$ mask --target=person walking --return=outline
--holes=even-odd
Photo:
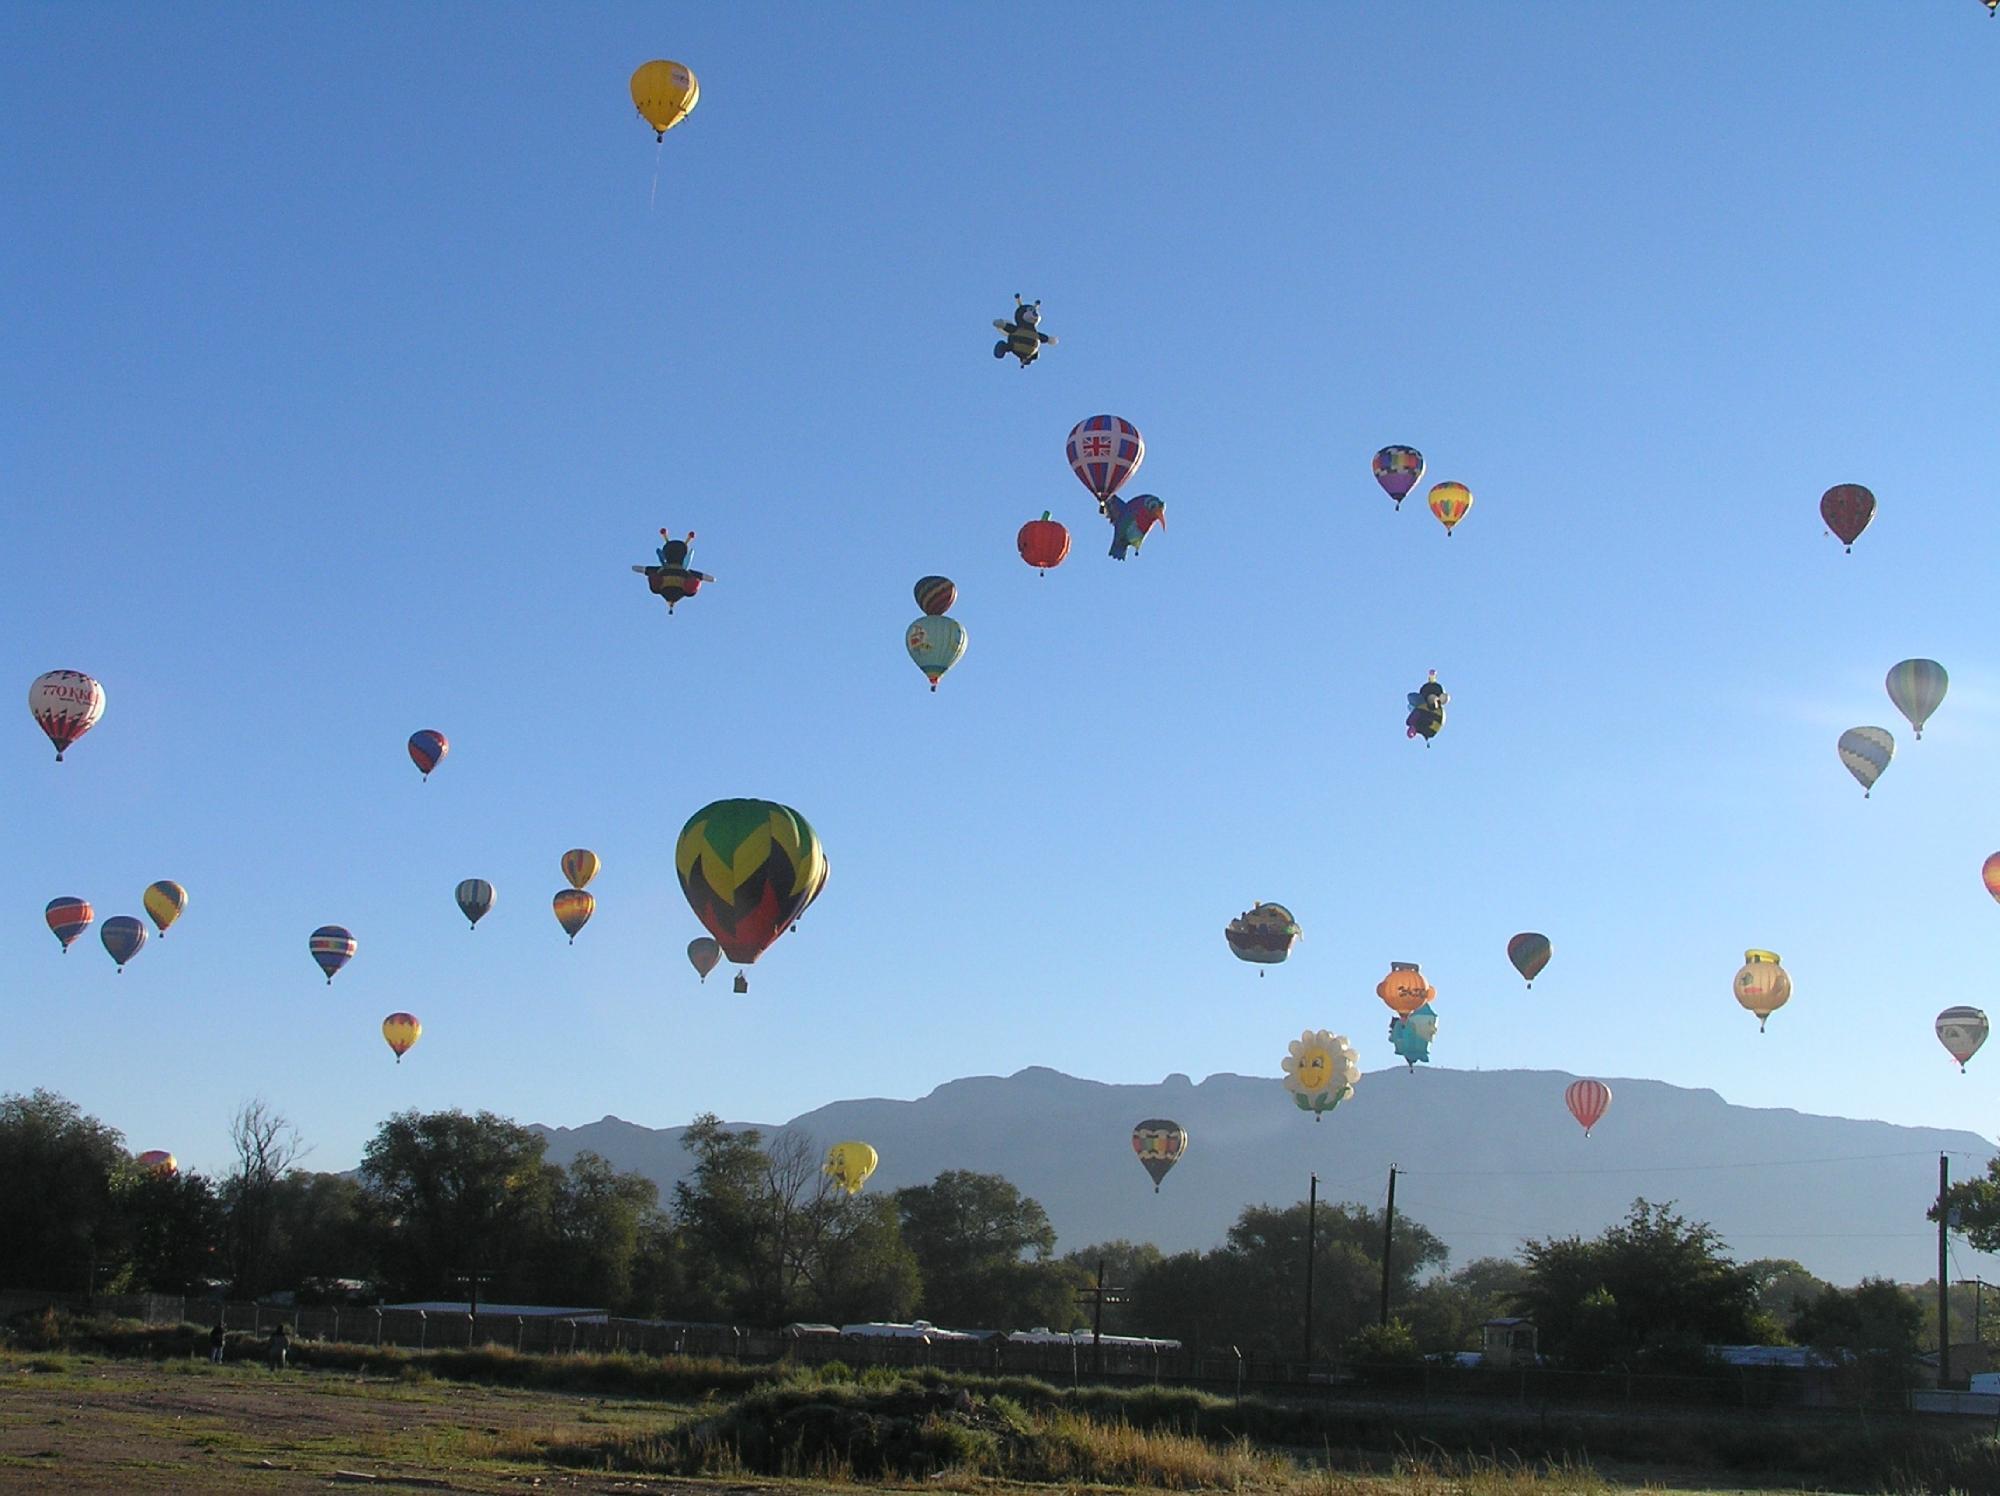
[[[219,1318],[210,1334],[210,1362],[219,1366],[224,1361],[226,1334],[223,1322]]]
[[[280,1321],[274,1328],[270,1336],[268,1353],[270,1366],[273,1371],[282,1371],[285,1367],[289,1343],[285,1325]]]

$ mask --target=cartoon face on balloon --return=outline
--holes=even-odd
[[[1356,1052],[1344,1037],[1325,1031],[1306,1030],[1288,1046],[1288,1054],[1281,1064],[1285,1074],[1284,1084],[1298,1108],[1314,1112],[1316,1118],[1351,1095],[1360,1073]]]

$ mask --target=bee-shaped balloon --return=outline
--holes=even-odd
[[[1416,692],[1408,693],[1406,699],[1410,710],[1406,719],[1406,735],[1411,738],[1423,737],[1426,748],[1445,723],[1445,710],[1450,698],[1437,681],[1436,670],[1431,670],[1425,684]]]
[[[1016,293],[1016,310],[1013,321],[995,319],[993,326],[1003,333],[1003,338],[995,344],[993,352],[996,359],[1002,359],[1010,353],[1017,357],[1023,369],[1036,360],[1043,345],[1055,345],[1058,339],[1039,330],[1040,300],[1028,304]]]

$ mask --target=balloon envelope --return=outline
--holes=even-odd
[[[1842,763],[1864,788],[1864,798],[1868,798],[1874,784],[1892,760],[1895,750],[1895,740],[1888,730],[1871,726],[1851,728],[1842,734],[1837,743],[1837,750]]]
[[[484,879],[468,878],[460,882],[455,889],[455,901],[471,926],[475,928],[479,921],[493,906],[496,894],[492,884]]]
[[[1079,480],[1097,498],[1100,508],[1142,465],[1146,445],[1136,427],[1119,416],[1097,415],[1078,423],[1069,435],[1065,455]]]
[[[1552,945],[1546,936],[1536,932],[1523,932],[1512,937],[1507,944],[1507,957],[1530,988],[1532,981],[1547,965],[1552,955]]]
[[[1436,1035],[1440,1021],[1434,1009],[1427,1002],[1407,1016],[1393,1016],[1389,1025],[1389,1037],[1392,1048],[1413,1070],[1416,1063],[1428,1063],[1430,1059],[1430,1045]]]
[[[1934,1024],[1934,1030],[1940,1042],[1960,1065],[1961,1071],[1986,1041],[1989,1030],[1988,1020],[1981,1009],[1968,1006],[1953,1006],[1939,1013]]]
[[[1602,1082],[1590,1078],[1573,1082],[1565,1091],[1565,1101],[1569,1111],[1584,1128],[1586,1136],[1608,1110],[1612,1100],[1612,1090]]]
[[[552,902],[555,916],[573,944],[575,937],[587,923],[594,912],[595,904],[594,896],[578,888],[565,888],[555,895]]]
[[[343,927],[330,925],[317,928],[309,938],[309,951],[313,959],[323,972],[329,985],[337,972],[344,967],[357,951],[358,943],[349,931]]]
[[[1345,1037],[1328,1032],[1307,1030],[1288,1045],[1288,1054],[1282,1062],[1284,1085],[1299,1109],[1314,1112],[1316,1120],[1351,1095],[1361,1073],[1355,1050]]]
[[[956,586],[950,579],[939,576],[925,576],[915,584],[914,593],[921,612],[927,616],[940,616],[947,613],[956,600]]]
[[[1854,542],[1870,523],[1876,506],[1875,497],[1869,489],[1860,484],[1841,484],[1826,490],[1820,502],[1820,513],[1829,530],[1839,538],[1850,553]]]
[[[87,900],[71,896],[64,896],[52,900],[45,906],[45,920],[65,951],[93,922],[94,912]],[[2000,854],[1996,854],[1996,860],[2000,860]]]
[[[1389,445],[1377,451],[1371,464],[1376,481],[1399,507],[1402,500],[1421,480],[1426,466],[1423,454],[1415,448],[1404,445]]]
[[[1416,963],[1392,962],[1390,973],[1377,987],[1376,994],[1399,1016],[1407,1016],[1435,997],[1435,990],[1423,977]]]
[[[106,920],[100,930],[100,939],[119,970],[146,944],[148,936],[145,927],[139,919],[129,916],[117,916]]]
[[[1188,1134],[1180,1124],[1168,1119],[1148,1119],[1137,1124],[1132,1133],[1132,1146],[1140,1162],[1152,1179],[1157,1193],[1164,1178],[1179,1160],[1187,1148]]]
[[[906,648],[912,660],[926,676],[935,690],[939,681],[963,656],[966,646],[966,632],[957,621],[947,616],[925,616],[913,622],[906,631]]]
[[[635,70],[630,81],[631,98],[638,112],[660,137],[686,117],[697,104],[699,96],[699,81],[685,65],[669,60],[660,59],[645,62]]]
[[[1899,662],[1888,671],[1885,686],[1892,702],[1911,724],[1916,738],[1921,741],[1923,726],[1943,700],[1948,687],[1948,677],[1944,667],[1930,659],[1910,659]]]
[[[142,900],[144,908],[162,935],[180,916],[187,906],[188,896],[184,887],[170,880],[159,880],[148,886]]]
[[[595,853],[587,849],[577,848],[564,853],[561,860],[561,869],[566,879],[574,889],[583,889],[587,887],[600,870],[600,861]]]
[[[713,937],[703,936],[690,941],[687,950],[688,958],[704,983],[708,974],[720,963],[722,956],[720,945]]]
[[[422,1024],[415,1016],[406,1012],[393,1013],[383,1020],[382,1027],[383,1037],[394,1052],[399,1064],[401,1057],[421,1038]]]
[[[1232,953],[1245,962],[1260,964],[1277,964],[1286,960],[1301,934],[1300,928],[1290,910],[1280,904],[1259,902],[1225,926],[1225,940]]]
[[[149,1150],[138,1155],[135,1161],[139,1167],[156,1176],[172,1178],[178,1174],[178,1164],[175,1155],[165,1150]]]
[[[1745,963],[1736,974],[1733,989],[1740,1005],[1760,1018],[1760,1033],[1769,1016],[1786,1003],[1792,994],[1791,981],[1775,952],[1754,949],[1745,952]]]
[[[763,800],[729,799],[714,802],[697,811],[684,826],[675,848],[676,871],[691,908],[731,961],[751,964],[788,929],[825,883],[826,867],[819,839],[806,819],[789,807]]]
[[[822,1171],[850,1196],[857,1194],[878,1166],[879,1160],[875,1149],[865,1142],[845,1141],[834,1145],[828,1150]]]
[[[1069,552],[1071,540],[1067,527],[1051,518],[1051,511],[1044,511],[1041,517],[1023,525],[1017,535],[1017,548],[1024,562],[1044,572],[1061,564]]]
[[[1982,867],[1982,880],[1988,892],[1996,901],[2000,901],[2000,851],[1987,857]],[[86,924],[88,919],[88,905],[84,905]]]
[[[38,676],[31,684],[28,697],[31,712],[55,748],[57,761],[62,762],[65,750],[101,719],[105,703],[105,692],[97,681],[81,672],[55,669]]]
[[[1433,513],[1443,524],[1449,533],[1473,506],[1473,495],[1465,485],[1454,482],[1444,482],[1433,486],[1429,493],[1428,502]]]
[[[442,733],[431,729],[424,729],[411,734],[407,745],[409,756],[427,781],[428,776],[446,756],[449,750],[448,741]]]

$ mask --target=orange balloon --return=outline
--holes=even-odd
[[[2000,852],[1996,852],[1985,861],[1982,871],[1982,877],[1987,890],[1996,900],[2000,900]]]
[[[1406,1018],[1435,997],[1435,989],[1425,981],[1416,963],[1392,962],[1390,973],[1376,988],[1377,995],[1400,1016]]]

